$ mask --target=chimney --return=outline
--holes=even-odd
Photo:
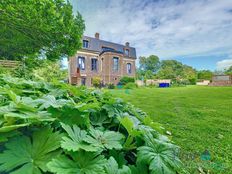
[[[129,42],[126,42],[125,44],[128,48],[129,46]]]
[[[95,34],[95,38],[98,39],[99,39],[99,35],[100,35],[97,31]]]

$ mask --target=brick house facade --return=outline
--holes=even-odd
[[[95,77],[99,77],[103,84],[112,84],[117,85],[121,77],[126,76],[135,77],[135,73],[136,69],[135,66],[136,56],[136,52],[135,48],[129,46],[128,42],[124,45],[119,44],[101,40],[99,38],[99,33],[95,33],[95,38],[86,36],[83,37],[83,46],[81,50],[77,51],[76,55],[69,58],[69,81],[71,84],[80,85],[92,86],[92,79]]]

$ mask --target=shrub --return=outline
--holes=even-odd
[[[111,83],[110,83],[106,86],[108,86],[108,89],[114,89],[115,87],[115,85]]]
[[[128,83],[122,87],[125,89],[133,89],[138,87],[137,84],[131,82],[129,83]]]
[[[99,77],[93,77],[92,79],[92,83],[94,87],[99,88],[101,87],[101,78]]]
[[[61,63],[59,62],[44,61],[42,66],[38,68],[33,70],[32,74],[33,76],[32,78],[36,80],[43,80],[49,82],[53,81],[54,80],[59,80],[57,81],[63,80],[61,81],[68,79],[68,70],[66,69],[62,69],[61,67]]]
[[[121,78],[120,81],[121,84],[124,85],[131,82],[135,82],[135,79],[132,77],[125,76]]]
[[[0,74],[5,74],[12,75],[13,73],[13,69],[11,69],[4,67],[0,65]]]
[[[196,78],[191,78],[193,79],[189,79],[189,83],[192,85],[195,85],[197,80]]]
[[[152,121],[150,117],[140,110],[125,102],[120,99],[113,98],[109,93],[103,93],[98,90],[92,91],[85,89],[85,90],[59,82],[50,83],[31,81],[8,77],[0,77],[0,93],[1,97],[0,104],[0,173],[37,173],[44,174],[48,173],[61,174],[79,173],[86,174],[141,173],[145,174],[154,173],[178,173],[182,168],[181,162],[178,158],[178,147],[172,144],[167,138],[161,135],[161,130],[160,125]]]

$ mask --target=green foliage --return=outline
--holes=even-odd
[[[150,55],[149,57],[139,57],[140,69],[146,71],[151,71],[153,73],[157,72],[159,69],[160,64],[159,57],[154,55]]]
[[[89,143],[97,148],[104,150],[105,149],[118,149],[116,150],[122,149],[122,144],[124,136],[120,133],[112,131],[102,131],[91,128],[89,132],[90,134],[91,135],[87,135],[87,137],[83,140]]]
[[[159,127],[143,112],[124,102],[120,99],[116,99],[107,93],[103,93],[98,90],[92,91],[72,86],[59,82],[50,83],[46,82],[33,81],[5,76],[0,76],[0,97],[1,95],[0,105],[0,173],[10,173],[43,174],[47,173],[64,174],[76,173],[85,174],[112,174],[110,173],[124,174],[137,173],[142,170],[152,173],[165,165],[165,171],[178,171],[180,169],[172,164],[179,163],[179,158],[173,159],[168,150],[170,146],[174,147],[159,132]],[[162,145],[162,158],[166,162],[159,163],[154,166],[153,162],[155,157],[156,146],[149,142],[146,137],[147,133],[156,143],[157,147]],[[146,164],[138,164],[144,153],[146,153],[144,160]],[[151,154],[146,152],[146,148],[150,149]]]
[[[177,147],[172,144],[167,143],[165,142],[161,142],[158,140],[154,139],[152,135],[150,134],[146,134],[145,137],[146,146],[142,146],[138,148],[138,161],[147,163],[149,165],[149,169],[154,173],[165,173],[174,174],[181,168],[181,164],[179,160],[175,158],[178,158],[176,154],[177,154]]]
[[[44,55],[50,60],[54,60],[58,59],[62,56],[70,56],[76,53],[77,49],[81,48],[81,39],[84,28],[84,24],[81,16],[78,12],[74,17],[71,4],[63,0],[57,0],[53,1],[49,0],[39,0],[41,1],[34,0],[20,1],[16,0],[0,1],[0,33],[1,37],[0,46],[0,57],[3,57],[7,59],[19,60],[25,57],[34,57],[38,58],[39,56]]]
[[[115,87],[115,85],[111,83],[107,85],[108,89],[114,89]]]
[[[71,153],[68,155],[72,158],[71,159],[67,156],[62,155],[59,157],[54,159],[50,162],[48,163],[48,167],[52,173],[59,174],[68,174],[72,173],[83,174],[103,174],[105,173],[105,169],[104,168],[107,163],[107,162],[103,155],[98,155],[96,154],[83,151],[78,151],[80,152]]]
[[[101,87],[101,78],[99,77],[96,77],[92,78],[92,83],[94,87],[99,88]]]
[[[131,82],[134,83],[135,81],[136,80],[132,77],[125,76],[121,78],[120,81],[120,82],[122,85],[126,85],[126,84]]]
[[[42,64],[44,65],[39,67],[40,68],[35,68],[32,73],[33,77],[33,79],[36,79],[45,81],[50,82],[54,80],[66,80],[68,77],[68,71],[67,69],[63,69],[61,68],[61,64],[60,62],[56,62],[46,61]]]
[[[106,168],[106,174],[131,174],[131,171],[129,167],[124,165],[123,164],[122,168],[119,168],[117,161],[112,157],[111,156],[108,160],[108,163],[105,168]]]
[[[182,63],[175,60],[163,60],[161,63],[161,67],[157,75],[160,79],[171,79],[174,81],[172,82],[178,83],[182,81],[188,81],[187,84],[195,84],[196,82],[197,75],[196,74],[196,69],[195,71],[192,67],[185,65],[182,64]]]
[[[61,137],[58,131],[54,133],[51,128],[44,128],[34,132],[32,136],[32,140],[26,136],[18,136],[13,138],[5,144],[6,150],[5,149],[1,155],[0,153],[0,172],[9,172],[14,170],[14,173],[40,173],[48,171],[47,166],[46,166],[49,161],[57,155],[59,154],[59,151],[55,151],[60,147],[60,141]]]
[[[82,149],[86,151],[90,151],[95,152],[99,150],[100,149],[96,147],[90,144],[90,145],[85,142],[86,136],[87,136],[87,132],[85,130],[81,130],[77,125],[74,125],[72,129],[69,125],[62,124],[63,129],[68,133],[68,137],[66,136],[63,137],[63,142],[62,140],[61,146],[62,148],[67,150],[70,151],[74,151],[74,152],[79,150]]]
[[[212,80],[212,77],[213,73],[209,70],[200,70],[202,71],[198,71],[197,74],[197,78],[203,80]]]
[[[225,74],[232,75],[232,66],[230,66],[226,71],[225,69]]]
[[[138,87],[137,84],[134,83],[134,82],[130,82],[123,86],[124,89],[133,89]]]

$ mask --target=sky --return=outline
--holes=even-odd
[[[199,70],[205,69],[216,70],[222,70],[232,65],[232,0],[70,0],[73,5],[74,12],[79,11],[85,21],[86,29],[84,34],[93,37],[96,32],[100,32],[100,39],[123,44],[128,41],[131,46],[135,47],[137,52],[137,57],[142,56],[157,55],[161,60],[168,59],[174,59],[191,66]]]

